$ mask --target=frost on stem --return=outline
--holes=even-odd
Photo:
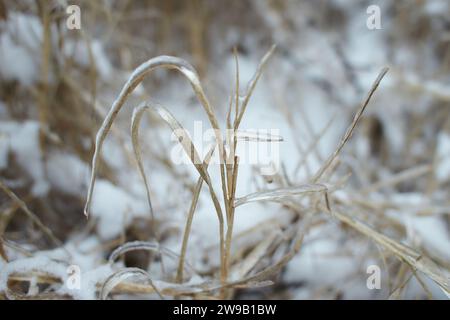
[[[168,56],[161,56],[150,59],[136,68],[122,89],[117,99],[113,102],[112,106],[104,120],[96,136],[95,149],[92,161],[92,169],[86,204],[85,203],[84,214],[88,217],[89,215],[92,198],[99,162],[99,158],[103,143],[117,115],[128,97],[133,91],[143,80],[146,75],[157,68],[162,68],[173,69],[178,71],[185,76],[190,83],[196,95],[206,112],[209,120],[214,129],[220,129],[212,108],[206,96],[198,78],[197,74],[192,66],[186,61],[176,57]],[[220,148],[221,156],[223,151],[220,130],[215,130]]]

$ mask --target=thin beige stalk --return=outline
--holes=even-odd
[[[207,170],[207,165],[201,161],[198,153],[186,130],[181,125],[165,107],[153,102],[151,103],[145,103],[134,109],[132,120],[132,140],[137,162],[147,190],[148,201],[151,207],[150,194],[140,155],[141,151],[138,136],[138,130],[141,118],[145,111],[149,111],[161,117],[170,127],[178,139],[189,158],[199,173],[201,177],[206,183],[209,189],[211,198],[213,202],[217,215],[219,223],[220,260],[221,262],[221,275],[223,278],[225,273],[224,254],[225,247],[224,242],[224,223],[222,210],[219,202],[213,187],[211,179]]]
[[[353,132],[361,117],[372,97],[374,93],[378,87],[381,81],[388,71],[388,68],[383,68],[374,82],[368,94],[358,110],[355,115],[353,120],[351,124],[346,131],[337,148],[329,157],[325,162],[320,168],[314,176],[311,181],[314,183],[318,181],[330,166],[334,160],[339,154],[344,146],[351,137]]]
[[[183,280],[183,273],[186,254],[191,228],[195,211],[198,201],[202,185],[204,181],[202,177],[199,177],[193,192],[193,196],[187,218],[183,236],[182,245],[180,256],[179,264],[178,264],[176,280],[180,284]],[[204,163],[206,169],[208,168],[209,162],[214,151],[215,147],[214,145],[207,154],[205,158]]]
[[[224,162],[224,148],[219,125],[212,108],[204,92],[194,68],[187,62],[179,58],[170,56],[160,56],[149,60],[138,67],[132,74],[127,82],[122,89],[118,97],[114,102],[96,136],[95,149],[92,161],[92,169],[86,204],[84,210],[85,216],[89,215],[94,186],[95,186],[96,174],[98,170],[100,153],[104,141],[118,113],[131,93],[143,80],[146,75],[157,68],[164,68],[177,70],[187,78],[191,85],[197,97],[204,109],[212,126],[215,130],[216,138],[219,145],[219,150],[221,161]]]

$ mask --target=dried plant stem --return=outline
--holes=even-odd
[[[102,287],[100,293],[100,297],[102,300],[106,300],[108,295],[113,289],[115,287],[124,280],[130,277],[140,276],[144,276],[148,280],[151,287],[158,296],[162,301],[164,299],[161,293],[154,285],[149,273],[141,269],[137,268],[125,268],[113,274],[107,278]]]
[[[44,225],[41,221],[28,207],[15,193],[11,190],[0,180],[0,188],[22,209],[32,222],[36,224],[48,237],[56,246],[64,248],[62,241],[58,239],[48,227]]]
[[[155,103],[145,103],[134,109],[133,113],[131,130],[133,146],[140,172],[146,186],[149,205],[151,205],[150,195],[147,181],[140,156],[141,150],[138,137],[138,130],[141,118],[145,111],[152,111],[163,119],[170,127],[179,140],[189,158],[199,173],[201,178],[205,181],[208,186],[210,193],[217,215],[219,223],[220,261],[221,259],[221,278],[225,280],[225,274],[224,253],[225,249],[224,238],[224,223],[222,210],[219,202],[213,187],[212,182],[207,170],[207,164],[201,161],[198,153],[191,139],[186,131],[167,109],[160,105]],[[208,157],[212,157],[213,148]]]
[[[198,201],[202,185],[204,181],[202,177],[199,177],[193,192],[193,196],[188,214],[184,231],[183,235],[182,246],[180,256],[179,264],[178,264],[176,280],[180,284],[183,280],[183,273],[186,254],[190,232],[192,224],[195,211]],[[215,147],[214,145],[207,154],[204,161],[204,165],[207,170],[210,160],[214,151]]]
[[[242,120],[243,116],[245,112],[250,98],[262,73],[265,66],[270,58],[274,52],[277,46],[273,45],[269,51],[265,54],[260,63],[255,74],[248,84],[247,91],[241,106],[240,107],[239,115],[238,116],[234,124],[234,129],[238,129]]]
[[[220,157],[223,163],[225,159],[224,154],[223,142],[219,126],[213,110],[206,96],[195,71],[191,65],[185,61],[176,57],[166,56],[160,56],[149,60],[137,67],[123,88],[118,97],[114,102],[97,134],[96,139],[94,155],[92,161],[92,170],[89,188],[84,212],[87,217],[89,214],[99,161],[100,154],[103,143],[118,113],[128,97],[133,91],[143,80],[146,75],[157,68],[175,69],[184,75],[190,83],[197,97],[202,105],[215,132],[217,141],[219,148]],[[221,169],[223,172],[223,164]]]
[[[221,184],[225,209],[227,231],[225,237],[224,232],[225,223],[220,203],[213,188],[212,182],[207,170],[209,159],[203,162],[200,159],[191,140],[183,128],[170,113],[167,109],[159,105],[151,104],[144,104],[134,110],[133,115],[131,132],[135,157],[138,163],[139,170],[145,184],[151,215],[154,216],[149,187],[142,163],[138,132],[139,125],[142,115],[145,110],[155,111],[171,128],[176,135],[200,175],[194,191],[194,195],[189,212],[184,232],[181,256],[177,272],[177,281],[181,282],[183,278],[183,268],[193,216],[198,200],[199,194],[203,181],[207,184],[219,220],[220,262],[220,280],[224,289],[227,282],[231,247],[235,208],[234,204],[238,171],[238,158],[235,154],[238,138],[236,134],[250,98],[264,67],[276,47],[272,46],[268,53],[262,59],[254,76],[249,83],[241,108],[239,104],[239,71],[237,55],[235,50],[236,70],[235,111],[232,137],[227,136],[227,141],[232,144],[230,148],[230,152],[227,156],[219,125],[213,110],[204,92],[194,68],[184,60],[174,57],[162,56],[151,59],[136,68],[125,85],[106,116],[101,127],[97,133],[94,153],[92,161],[92,173],[84,213],[88,217],[90,209],[102,145],[118,113],[131,93],[142,81],[147,74],[159,67],[177,70],[188,79],[198,99],[202,105],[215,132],[216,144],[219,148]],[[230,103],[230,109],[227,116],[227,127],[231,127],[231,113],[232,103]],[[212,157],[213,148],[207,158]],[[222,289],[222,297],[227,293]]]
[[[412,249],[374,230],[367,225],[343,213],[339,210],[333,209],[333,213],[332,216],[373,240],[378,244],[392,253],[398,258],[409,265],[415,270],[419,270],[435,282],[445,291],[447,295],[450,294],[450,279],[442,273],[436,265],[431,260]]]
[[[320,168],[317,172],[312,179],[313,183],[317,182],[322,176],[325,172],[330,166],[334,160],[339,154],[344,146],[351,137],[353,132],[363,113],[384,76],[388,72],[388,68],[383,68],[374,82],[367,96],[356,113],[352,122],[350,126],[346,131],[337,148],[329,158],[325,162]]]
[[[239,161],[237,155],[235,157],[232,176],[230,198],[229,200],[230,214],[227,225],[227,229],[225,241],[226,250],[225,251],[225,257],[226,275],[228,275],[228,270],[230,266],[230,256],[232,237],[234,222],[234,218],[235,208],[233,204],[235,197],[235,191],[238,172]]]
[[[266,191],[261,191],[250,194],[240,198],[237,198],[234,202],[234,206],[237,207],[247,203],[259,201],[278,201],[288,197],[290,197],[308,194],[315,193],[323,193],[327,194],[327,187],[322,184],[306,184],[295,187],[282,188]]]
[[[146,75],[157,68],[175,69],[185,76],[190,83],[199,101],[203,107],[214,130],[217,143],[219,147],[219,153],[221,161],[220,170],[222,185],[222,190],[225,204],[227,205],[228,195],[226,188],[225,167],[225,153],[222,136],[217,119],[200,83],[198,76],[193,67],[188,63],[180,58],[168,56],[160,56],[149,60],[136,68],[123,88],[118,97],[114,102],[97,134],[96,138],[95,149],[92,161],[92,171],[84,213],[87,217],[89,214],[99,161],[100,154],[103,143],[118,113],[128,97],[133,91],[143,80]],[[219,202],[212,189],[212,184],[208,176],[203,176],[203,178],[208,185],[214,205],[219,216],[219,221],[223,220]],[[224,273],[223,254],[221,256],[221,281],[225,281]],[[223,229],[221,226],[221,239],[223,239]],[[223,241],[221,241],[221,252],[223,253]],[[219,223],[223,226],[223,221]]]
[[[227,176],[227,183],[226,187],[228,196],[224,199],[225,203],[227,222],[227,229],[225,239],[225,249],[224,264],[225,268],[223,281],[227,281],[231,260],[231,254],[232,238],[234,223],[234,219],[235,205],[234,207],[238,169],[238,157],[236,156],[237,140],[237,132],[250,99],[258,81],[267,62],[272,55],[276,47],[274,44],[269,51],[263,57],[253,77],[249,82],[246,93],[241,106],[239,102],[239,66],[237,52],[236,48],[234,52],[236,72],[235,81],[235,115],[233,125],[232,136],[227,136],[227,140],[229,144],[229,148],[230,152],[227,158],[226,172]],[[221,292],[221,297],[223,298],[230,295],[225,286]],[[230,101],[229,111],[227,116],[229,125],[230,127],[230,119],[232,104]]]
[[[362,191],[363,194],[368,194],[376,191],[384,187],[393,186],[400,183],[404,181],[410,180],[426,174],[432,172],[433,166],[429,164],[425,164],[427,165],[422,165],[412,168],[407,169],[392,176],[387,179],[377,182],[369,186]]]
[[[302,150],[301,158],[296,166],[294,170],[294,175],[296,175],[303,166],[309,164],[307,163],[309,156],[313,150],[317,150],[318,148],[319,142],[320,140],[325,134],[331,126],[335,118],[335,114],[333,114],[330,118],[326,124],[317,135],[315,135],[305,150]]]

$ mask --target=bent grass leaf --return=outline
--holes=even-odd
[[[264,142],[281,142],[283,141],[283,137],[281,136],[268,133],[260,132],[254,132],[250,131],[238,130],[236,133],[236,138],[239,140],[247,141]]]
[[[96,137],[94,154],[92,160],[92,169],[87,198],[84,211],[85,215],[89,215],[99,162],[100,153],[105,139],[110,130],[112,125],[120,110],[129,96],[139,84],[143,81],[144,77],[152,71],[158,68],[174,69],[178,71],[187,78],[193,89],[197,97],[204,109],[212,126],[215,130],[217,142],[219,145],[219,151],[223,162],[224,158],[224,152],[223,143],[217,119],[200,83],[198,76],[195,70],[189,63],[182,59],[170,56],[158,56],[145,62],[136,68],[122,89],[118,97],[113,103],[98,132]]]
[[[306,184],[297,187],[283,188],[266,191],[256,192],[240,198],[237,198],[235,202],[235,207],[237,207],[247,203],[259,201],[278,201],[284,198],[312,193],[322,192],[326,193],[328,189],[325,185],[321,184]]]
[[[165,300],[160,292],[154,285],[148,272],[138,268],[125,268],[113,274],[107,278],[103,285],[101,289],[100,296],[101,300],[106,300],[111,291],[120,283],[131,277],[142,276],[148,279],[150,285],[153,289],[156,294],[163,300]]]
[[[182,145],[184,150],[202,178],[207,184],[216,212],[218,218],[219,224],[220,258],[223,259],[224,241],[224,220],[220,204],[212,184],[211,179],[207,170],[207,165],[202,161],[201,161],[197,151],[188,133],[167,109],[159,104],[151,102],[142,104],[133,110],[133,114],[131,131],[133,148],[141,175],[143,178],[147,192],[148,201],[151,208],[151,201],[148,183],[142,163],[141,153],[141,149],[138,137],[139,130],[139,126],[143,113],[146,111],[152,112],[157,115],[168,124],[174,134]]]
[[[276,49],[276,45],[273,45],[267,53],[263,57],[260,62],[254,75],[248,84],[245,96],[238,115],[234,124],[234,129],[238,129],[246,109],[251,96],[262,73],[265,66],[272,55]]]
[[[110,256],[108,260],[109,264],[113,264],[115,260],[122,255],[126,253],[131,251],[142,250],[153,251],[158,253],[163,254],[175,260],[179,260],[180,256],[176,253],[164,247],[159,245],[160,244],[156,242],[136,241],[131,241],[133,242],[128,242],[120,246],[113,251]],[[195,272],[193,267],[186,263],[185,266],[186,270],[193,275]]]
[[[199,177],[193,192],[193,196],[189,210],[184,231],[182,244],[179,263],[177,271],[176,281],[180,284],[183,280],[183,276],[184,264],[187,248],[188,243],[191,229],[194,215],[197,205],[200,194],[201,189],[204,181],[202,177]],[[204,160],[204,165],[206,170],[208,168],[209,162],[214,152],[216,146],[214,144],[208,152]]]

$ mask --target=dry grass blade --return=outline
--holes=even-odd
[[[239,130],[237,131],[236,132],[236,136],[237,140],[249,141],[260,142],[282,142],[284,137],[277,135],[261,132],[255,132]]]
[[[333,216],[363,234],[394,254],[401,260],[405,262],[415,270],[419,271],[426,275],[440,286],[444,293],[448,295],[450,292],[450,278],[441,271],[438,268],[433,261],[410,248],[374,230],[367,225],[353,218],[333,209]]]
[[[35,280],[37,274],[38,274],[47,278],[56,279],[60,284],[65,282],[67,275],[67,264],[60,261],[57,261],[44,256],[40,257],[31,257],[14,260],[2,267],[2,272],[0,272],[0,284],[5,287],[5,293],[8,299],[13,300],[31,299],[35,297],[23,294],[14,290],[9,287],[9,281],[25,275],[26,279],[25,281],[29,283]],[[39,292],[37,292],[38,296],[34,298],[41,298]],[[27,277],[32,273],[33,277]]]
[[[113,251],[110,256],[108,260],[109,264],[113,264],[115,260],[122,255],[128,252],[138,250],[146,250],[164,254],[169,257],[176,260],[180,258],[178,254],[160,245],[156,242],[138,241],[131,241],[133,242],[128,242],[120,246]],[[194,272],[193,268],[188,264],[187,265],[189,272]]]
[[[276,45],[273,45],[270,49],[264,56],[261,60],[260,64],[259,64],[254,76],[253,77],[250,81],[248,85],[246,93],[238,114],[237,118],[235,119],[234,126],[235,129],[238,129],[241,122],[243,116],[246,110],[248,103],[253,92],[259,79],[262,74],[263,70],[269,59],[272,55],[276,49]]]
[[[176,297],[185,297],[187,296],[204,299],[206,298],[211,299],[214,292],[227,288],[252,288],[265,286],[273,284],[272,282],[267,280],[259,281],[250,281],[241,280],[237,281],[221,283],[215,282],[209,282],[198,285],[189,285],[169,284],[165,283],[163,288],[159,290],[162,295]],[[151,294],[155,292],[155,290],[152,286],[135,283],[124,282],[118,284],[116,288],[112,291],[115,293],[127,293],[136,294],[140,293],[145,294]],[[203,295],[207,293],[207,296]]]
[[[429,164],[425,164],[427,165],[422,165],[412,168],[407,169],[392,176],[384,180],[379,181],[363,189],[362,192],[364,194],[368,194],[376,191],[382,188],[386,187],[391,186],[391,187],[404,181],[411,180],[427,173],[432,172],[433,166]]]
[[[202,185],[203,185],[203,179],[200,177],[198,180],[194,189],[193,196],[190,207],[183,235],[182,247],[181,248],[180,259],[177,271],[176,281],[180,284],[183,280],[183,272],[186,254],[189,237],[193,220],[193,218],[198,201]]]
[[[292,247],[287,253],[282,256],[280,260],[274,264],[256,273],[241,280],[236,281],[231,284],[233,286],[238,286],[241,284],[251,283],[255,283],[268,280],[266,279],[279,272],[299,251],[303,243],[304,236],[304,232],[305,228],[299,232],[295,239],[292,240]],[[305,218],[307,221],[306,226],[310,222],[311,216],[310,214]]]
[[[231,273],[234,274],[238,274],[237,278],[240,279],[246,276],[264,256],[277,237],[277,233],[273,232],[266,237],[258,244],[256,246],[245,258],[245,259],[234,265],[234,267]]]
[[[149,186],[142,162],[141,151],[141,147],[138,136],[139,134],[139,126],[143,115],[145,111],[153,112],[161,117],[171,128],[173,132],[177,137],[188,155],[194,164],[199,170],[199,172],[203,177],[205,173],[202,167],[197,167],[200,163],[199,157],[192,142],[189,138],[188,134],[174,118],[167,109],[155,103],[149,104],[142,104],[133,110],[131,130],[132,142],[134,153],[142,179],[143,179],[146,190],[148,202],[152,218],[154,218],[154,213],[152,205]]]
[[[0,188],[16,203],[17,203],[33,223],[34,223],[41,229],[43,233],[47,235],[49,238],[56,246],[64,248],[62,241],[58,239],[48,227],[44,225],[40,219],[30,210],[24,201],[23,201],[11,190],[0,180]]]
[[[222,251],[224,250],[224,222],[222,210],[219,201],[215,192],[205,163],[201,161],[197,151],[188,133],[166,108],[156,103],[145,103],[134,109],[132,121],[132,139],[134,151],[137,159],[141,174],[146,184],[146,189],[149,190],[140,155],[141,152],[138,140],[138,130],[140,121],[143,113],[147,110],[156,114],[167,123],[182,145],[184,150],[202,178],[206,183],[210,192],[210,195],[214,205],[219,222],[220,254],[221,259],[223,259]],[[147,195],[149,203],[151,203],[149,191]],[[223,263],[222,266],[222,273],[223,271]]]
[[[273,190],[257,192],[248,195],[240,198],[237,198],[234,205],[237,207],[244,204],[252,202],[261,201],[278,201],[284,198],[289,197],[301,195],[310,193],[323,192],[327,192],[327,186],[320,184],[306,184],[301,186],[286,188],[281,188]]]
[[[92,169],[91,176],[86,203],[84,212],[87,217],[89,214],[92,198],[99,162],[99,158],[103,143],[118,113],[128,97],[133,91],[143,80],[146,75],[157,68],[164,68],[177,70],[187,78],[204,109],[212,126],[215,130],[216,138],[218,142],[221,159],[224,160],[224,154],[223,141],[221,135],[219,126],[213,110],[204,92],[194,68],[187,62],[177,57],[165,56],[160,56],[149,60],[138,67],[134,71],[127,82],[122,89],[118,97],[114,102],[96,136],[95,150],[92,160]]]
[[[197,205],[200,194],[201,189],[204,181],[202,177],[199,177],[193,192],[193,196],[189,210],[184,231],[179,263],[177,271],[176,281],[180,284],[183,280],[183,273],[186,254],[189,238],[190,233],[194,215]],[[212,146],[205,157],[204,164],[206,170],[208,168],[209,162],[215,149],[215,146]]]
[[[308,158],[315,149],[317,153],[318,146],[320,141],[331,126],[335,119],[335,112],[330,118],[326,124],[314,138],[304,150],[300,148],[301,157],[299,161],[294,170],[294,175],[297,175],[298,171],[305,165],[307,165]],[[307,166],[307,170],[309,173],[309,167]]]
[[[138,268],[125,268],[113,274],[107,278],[103,285],[101,289],[100,296],[101,300],[106,300],[111,291],[120,283],[129,278],[139,276],[144,276],[149,281],[150,285],[162,300],[164,299],[162,295],[158,289],[154,285],[148,272]]]
[[[144,112],[147,111],[152,112],[157,115],[168,124],[172,131],[176,136],[178,140],[182,145],[189,158],[205,181],[208,180],[207,173],[196,149],[188,133],[166,108],[154,102],[149,103],[144,103],[133,110],[131,133],[134,152],[139,165],[140,170],[143,177],[145,176],[141,158],[141,150],[138,137],[140,121]],[[145,187],[148,189],[147,182]],[[144,180],[146,182],[145,177]]]
[[[158,252],[157,253],[162,256],[163,254],[175,260],[181,261],[181,257],[176,253],[172,251],[167,248],[160,246],[157,242],[135,241],[131,241],[133,242],[128,242],[120,246],[113,251],[108,259],[108,263],[113,264],[115,260],[122,255],[130,251],[143,250]],[[190,264],[186,263],[183,266],[183,270],[185,269],[188,274],[192,275],[196,273],[193,267]]]
[[[348,129],[346,131],[337,148],[329,158],[325,162],[317,172],[311,181],[315,183],[318,181],[334,160],[339,154],[346,143],[351,137],[353,132],[361,117],[363,113],[384,76],[385,76],[389,69],[387,68],[383,68],[374,82],[366,98],[356,113],[352,122]]]

